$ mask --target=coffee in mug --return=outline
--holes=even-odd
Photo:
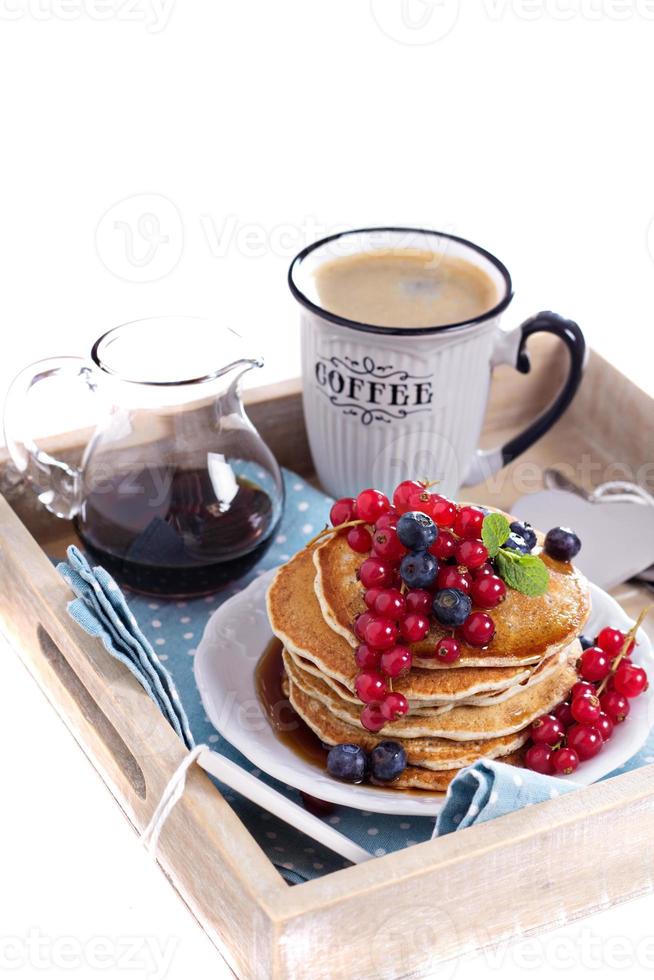
[[[497,290],[491,278],[480,268],[464,258],[450,257],[442,253],[407,248],[364,252],[329,260],[315,271],[316,291],[325,310],[337,315],[386,328],[422,328],[473,319],[491,309],[497,303]]]
[[[500,328],[500,318],[512,300],[511,276],[502,262],[481,246],[449,234],[409,228],[372,228],[333,235],[305,248],[291,263],[288,285],[301,306],[303,401],[309,441],[317,473],[325,489],[336,497],[354,495],[364,486],[374,486],[388,493],[402,480],[420,474],[439,482],[439,491],[454,496],[460,486],[477,484],[492,475],[543,436],[569,405],[581,381],[586,349],[583,335],[576,323],[551,312],[541,312],[510,332]],[[509,363],[525,374],[530,368],[525,346],[533,332],[551,332],[564,341],[570,353],[569,371],[563,387],[550,407],[507,444],[487,451],[478,448],[489,393],[492,370],[498,364]]]

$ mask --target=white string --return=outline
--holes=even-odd
[[[549,468],[544,471],[544,484],[547,489],[562,490],[575,494],[591,502],[629,502],[654,505],[654,497],[639,485],[628,481],[619,480],[609,481],[597,486],[590,492],[580,487],[560,471],[554,468]]]
[[[616,481],[607,482],[596,487],[590,495],[590,500],[605,500],[634,501],[634,498],[639,498],[643,502],[654,506],[654,498],[643,488],[639,485],[624,481]]]
[[[186,755],[166,786],[149,823],[142,834],[140,840],[151,856],[155,854],[160,835],[167,820],[174,807],[183,795],[186,783],[186,776],[189,769],[208,746],[201,744],[196,746]]]

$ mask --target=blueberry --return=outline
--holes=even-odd
[[[422,512],[407,512],[400,517],[397,523],[397,535],[401,543],[407,548],[413,551],[423,551],[428,549],[438,535],[438,529],[430,517]]]
[[[439,566],[436,558],[427,552],[422,551],[405,555],[400,564],[400,575],[409,589],[419,588],[427,588],[434,580],[437,574]]]
[[[581,542],[579,538],[570,528],[562,527],[556,527],[549,530],[545,538],[544,547],[545,552],[554,559],[561,561],[571,561],[579,552],[581,548]]]
[[[505,549],[517,551],[524,554],[529,553],[531,549],[523,537],[515,532],[513,530],[502,546]]]
[[[532,525],[527,522],[514,521],[510,525],[510,530],[522,538],[528,547],[530,552],[537,544],[537,537]]]
[[[370,754],[370,763],[371,777],[374,782],[385,783],[390,782],[398,778],[406,768],[407,762],[406,753],[404,749],[399,743],[391,741],[384,741],[377,744]]]
[[[595,645],[593,640],[587,636],[582,634],[578,637],[583,651]]]
[[[327,766],[329,774],[340,780],[353,783],[361,783],[365,777],[367,766],[367,759],[365,751],[359,746],[354,744],[344,743],[333,746],[328,753]]]
[[[435,595],[433,601],[433,613],[440,623],[445,626],[459,626],[463,624],[470,614],[472,607],[471,598],[458,589],[449,588],[438,591]]]

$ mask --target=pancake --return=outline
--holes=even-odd
[[[314,587],[315,573],[314,550],[304,549],[279,569],[267,592],[267,612],[273,631],[296,660],[311,662],[319,672],[335,682],[337,692],[343,687],[354,693],[358,670],[351,645],[338,633],[333,631],[325,620]],[[460,667],[458,661],[448,669],[435,670],[414,668],[407,677],[398,680],[395,689],[404,694],[410,702],[420,702],[427,705],[466,700],[482,694],[493,694],[512,689],[530,678],[533,667],[506,666]]]
[[[332,534],[300,552],[277,572],[265,596],[272,630],[283,644],[284,688],[293,707],[325,745],[353,742],[369,751],[386,738],[400,743],[407,753],[408,767],[389,788],[443,792],[457,773],[483,756],[522,766],[531,723],[563,701],[578,678],[575,666],[582,650],[578,638],[590,614],[589,588],[583,576],[570,564],[558,562],[540,553],[550,572],[548,592],[533,598],[508,588],[505,600],[491,611],[497,632],[486,648],[476,648],[461,642],[462,656],[450,666],[437,659],[434,652],[441,637],[453,635],[432,619],[430,632],[423,642],[409,645],[414,660],[411,672],[393,682],[393,690],[407,697],[409,712],[374,734],[364,728],[360,719],[362,704],[356,694],[355,682],[359,670],[353,652],[359,642],[352,629],[357,616],[367,610],[357,572],[365,556],[350,550],[344,535]]]
[[[496,630],[493,640],[484,648],[471,647],[463,642],[459,669],[465,666],[510,666],[533,664],[562,650],[581,633],[590,613],[590,601],[588,585],[581,573],[569,563],[562,563],[541,554],[550,572],[549,589],[543,596],[530,597],[508,588],[505,600],[491,611]],[[366,610],[363,598],[364,590],[357,578],[357,571],[362,562],[362,556],[351,550],[344,535],[332,535],[314,549],[313,558],[316,570],[315,589],[323,616],[328,625],[354,648],[358,643],[351,626],[357,616]],[[411,646],[416,666],[428,669],[446,669],[446,665],[435,661],[432,654],[436,644],[448,632],[432,619],[432,626],[426,639]]]
[[[573,660],[560,665],[540,684],[527,687],[510,699],[486,707],[468,706],[456,706],[444,714],[428,713],[408,714],[384,726],[379,733],[387,737],[408,739],[423,738],[436,738],[458,741],[482,740],[512,735],[525,729],[539,716],[548,712],[564,699],[578,679]],[[322,680],[302,670],[287,654],[283,654],[284,665],[291,682],[314,700],[321,702],[326,713],[360,731],[364,730],[359,718],[360,707],[342,699]],[[577,643],[574,660],[582,649]]]
[[[436,771],[408,765],[399,778],[386,786],[386,788],[397,790],[404,790],[411,789],[445,793],[452,781],[464,767],[448,770]],[[524,766],[524,753],[523,749],[518,750],[506,756],[502,757],[501,762],[515,766]],[[365,803],[364,797],[361,803]]]
[[[488,706],[513,697],[526,687],[543,681],[555,671],[560,664],[579,654],[580,648],[571,644],[563,654],[558,654],[539,664],[529,673],[524,681],[503,690],[458,697],[447,701],[424,698],[413,698],[409,696],[414,685],[418,671],[412,671],[409,675],[394,681],[393,688],[407,697],[410,714],[444,713],[456,705],[467,705]],[[337,696],[361,707],[361,703],[356,693],[329,675],[310,660],[285,647],[284,651],[299,668],[323,681],[334,691]],[[441,676],[435,672],[422,671],[428,681]],[[470,672],[474,671],[481,672],[482,668],[467,668]]]
[[[290,658],[299,669],[323,682],[330,687],[337,697],[356,705],[361,709],[362,705],[358,697],[346,687],[323,672],[312,662],[296,654],[285,647],[283,649],[285,657]],[[435,714],[445,713],[453,707],[455,702],[427,704],[420,701],[409,701],[409,712],[420,714],[426,711]],[[394,682],[394,689],[399,690],[398,682]]]
[[[393,739],[404,747],[410,768],[415,768],[423,781],[419,788],[437,790],[444,789],[460,769],[472,764],[480,757],[501,759],[519,765],[523,756],[519,751],[528,739],[528,733],[524,731],[510,736],[485,740],[474,740],[464,743],[439,738]],[[288,685],[288,697],[296,712],[326,745],[349,743],[358,744],[368,752],[385,738],[351,726],[327,713],[321,703],[313,699],[291,681]],[[393,787],[402,788],[400,781],[393,783]],[[408,785],[419,785],[414,781]]]

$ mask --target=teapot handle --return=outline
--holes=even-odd
[[[26,404],[29,393],[36,385],[45,380],[55,378],[66,381],[70,379],[86,384],[91,391],[95,391],[95,385],[92,380],[92,368],[80,357],[56,357],[35,362],[19,373],[10,386],[5,403],[4,420],[4,431],[7,448],[15,467],[25,476],[36,492],[41,503],[51,512],[57,516],[70,519],[77,513],[81,502],[81,471],[77,467],[55,458],[37,446],[27,422]]]

